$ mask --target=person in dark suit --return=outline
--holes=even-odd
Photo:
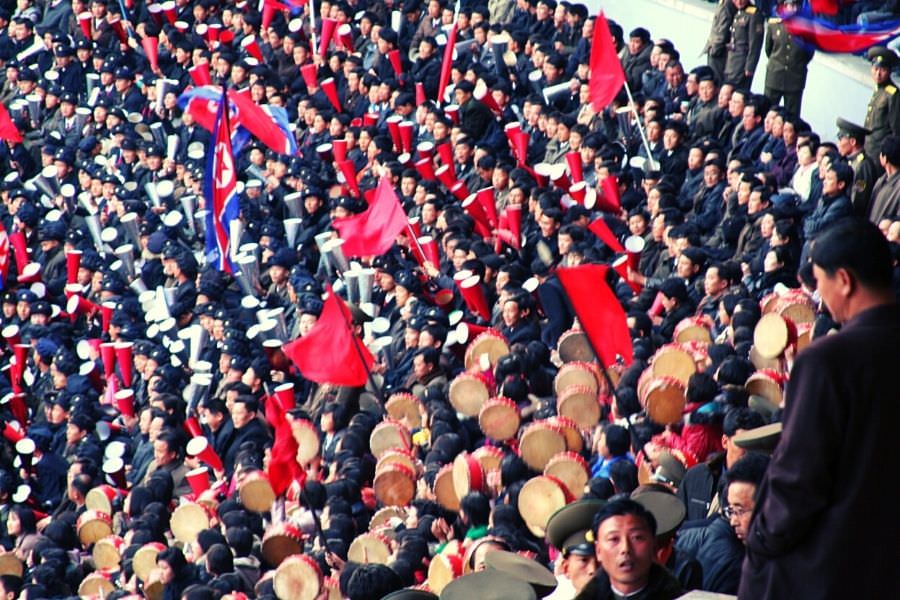
[[[796,357],[784,402],[783,431],[755,500],[755,508],[746,539],[747,549],[739,592],[739,599],[812,597],[823,599],[854,597],[881,598],[895,595],[894,571],[900,537],[896,517],[898,486],[883,476],[895,468],[896,424],[900,418],[900,379],[895,342],[900,332],[900,310],[892,289],[892,262],[890,246],[876,226],[862,219],[847,218],[820,233],[811,255],[817,290],[833,320],[841,325],[839,333],[816,339]],[[861,514],[871,526],[858,526]],[[859,548],[861,552],[847,552],[847,548]]]
[[[222,457],[226,472],[229,476],[234,470],[236,458],[242,445],[246,442],[253,442],[261,453],[263,449],[271,440],[269,432],[257,416],[259,409],[259,401],[253,396],[246,394],[237,396],[231,408],[231,417],[234,428],[234,436],[225,453]]]
[[[462,81],[455,86],[455,96],[456,102],[459,106],[460,127],[463,132],[477,142],[490,137],[493,133],[494,118],[490,110],[485,105],[474,98],[474,84],[468,81]]]

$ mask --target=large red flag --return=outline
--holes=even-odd
[[[6,108],[3,104],[0,104],[0,140],[5,140],[20,143],[23,141],[23,137],[10,116]]]
[[[372,202],[363,213],[334,221],[333,226],[339,233],[344,242],[342,249],[346,256],[371,256],[383,254],[391,248],[397,236],[407,225],[408,219],[401,206],[388,176],[386,176],[381,179]]]
[[[284,409],[273,395],[269,395],[266,404],[265,417],[273,428],[275,433],[268,470],[269,478],[276,495],[281,496],[295,480],[301,484],[305,483],[306,473],[296,459],[298,447],[298,442],[293,436],[290,422],[286,418]]]
[[[587,264],[575,267],[558,269],[557,273],[574,309],[582,328],[587,335],[602,365],[608,367],[616,363],[619,356],[627,366],[633,361],[632,344],[625,313],[617,298],[607,284],[605,279],[609,266]]]
[[[357,387],[365,384],[374,359],[365,346],[355,336],[351,329],[351,317],[348,307],[328,285],[328,296],[324,303],[323,311],[318,321],[307,335],[284,345],[283,351],[300,370],[304,377],[314,382]]]
[[[625,82],[625,75],[615,49],[607,21],[602,11],[595,20],[590,61],[590,78],[589,85],[591,102],[595,111],[599,112],[606,108],[619,92]]]

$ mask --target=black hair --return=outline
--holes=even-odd
[[[725,489],[732,483],[737,482],[749,483],[756,486],[758,492],[770,460],[768,455],[757,452],[749,452],[733,464],[727,471]]]
[[[832,276],[840,269],[844,269],[851,273],[863,286],[880,291],[891,289],[892,275],[892,260],[890,246],[886,239],[877,226],[864,219],[858,218],[841,219],[817,236],[810,253],[813,264]]]
[[[654,515],[638,502],[630,499],[618,499],[608,503],[595,514],[593,521],[592,528],[595,538],[599,529],[603,522],[612,517],[621,516],[632,515],[643,520],[655,538],[657,527],[657,523]]]
[[[460,509],[466,513],[469,527],[476,527],[488,524],[491,509],[489,500],[485,495],[480,492],[470,492],[463,497],[460,501]]]
[[[623,456],[628,452],[630,444],[630,437],[627,429],[618,425],[609,425],[604,431],[606,445],[610,453],[613,457]]]
[[[746,407],[737,407],[729,410],[724,417],[723,426],[723,433],[728,437],[732,437],[736,434],[738,430],[749,430],[766,425],[762,415]]]

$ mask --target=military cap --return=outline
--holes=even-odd
[[[416,275],[411,270],[402,270],[395,275],[396,284],[408,290],[411,294],[415,295],[421,292],[421,283]]]
[[[89,50],[93,50],[93,42],[84,38],[78,38],[75,43],[75,49],[78,50],[85,49]]]
[[[30,81],[34,82],[38,81],[38,75],[33,69],[29,68],[23,68],[19,74],[18,79],[21,81]]]
[[[858,140],[864,140],[866,136],[872,133],[871,130],[865,128],[842,118],[838,117],[836,121],[836,124],[839,130],[838,138],[847,136],[852,137]]]
[[[484,600],[537,600],[537,595],[533,587],[522,581],[504,573],[491,570],[485,570],[460,577],[449,583],[443,590],[440,596],[441,600],[470,600],[475,597]]]
[[[57,57],[70,57],[74,55],[74,48],[73,48],[67,44],[57,44],[54,49],[54,55]]]
[[[133,74],[130,68],[126,67],[127,66],[122,66],[115,69],[114,74],[115,79],[125,79],[130,80],[133,78]]]
[[[549,519],[546,531],[546,536],[551,545],[567,556],[571,553],[588,556],[593,556],[595,551],[593,544],[588,538],[590,533],[594,515],[605,505],[605,501],[599,500],[582,500],[565,506],[554,513]]]
[[[17,293],[13,291],[8,291],[2,294],[2,303],[7,304],[16,304],[18,301]]]
[[[486,571],[496,575],[498,572],[530,585],[538,596],[542,597],[548,595],[557,585],[557,580],[551,571],[536,561],[522,556],[517,553],[499,550],[485,554]]]
[[[382,600],[438,600],[438,596],[430,592],[423,590],[407,588],[393,592],[383,597]]]
[[[49,316],[52,314],[52,310],[51,306],[48,301],[42,300],[38,300],[31,305],[31,314]]]
[[[39,241],[64,241],[66,233],[66,229],[65,224],[59,221],[46,221],[40,225],[38,232]]]
[[[676,531],[684,520],[686,513],[685,505],[673,494],[659,490],[637,488],[630,497],[652,513],[657,522],[656,537],[663,537]]]
[[[16,294],[16,298],[15,302],[26,302],[30,304],[37,300],[37,296],[34,292],[29,289],[20,289]]]
[[[891,70],[895,67],[898,61],[898,56],[894,51],[882,46],[875,46],[877,47],[870,48],[867,54],[868,59],[874,66]]]
[[[738,433],[732,438],[734,443],[745,450],[766,452],[771,453],[777,445],[781,435],[783,427],[781,422],[766,425]]]

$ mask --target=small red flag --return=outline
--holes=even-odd
[[[348,307],[333,291],[329,285],[327,289],[328,293],[320,318],[308,334],[285,345],[282,350],[298,368],[306,379],[317,382],[356,387],[365,385],[374,359],[368,350],[351,330],[351,317]]]
[[[23,141],[23,137],[10,116],[6,108],[3,104],[0,104],[0,140],[5,140],[20,143]]]
[[[557,273],[583,329],[587,335],[603,367],[608,367],[616,363],[619,356],[627,366],[633,361],[632,344],[625,312],[614,293],[607,284],[605,279],[609,267],[604,265],[587,264],[575,267],[558,269]]]
[[[595,111],[599,112],[606,108],[619,92],[626,80],[622,66],[615,49],[607,21],[602,11],[595,20],[590,61],[590,79],[589,86],[591,102]]]
[[[390,249],[399,233],[406,228],[408,219],[401,206],[389,178],[386,176],[381,179],[373,201],[363,213],[334,221],[333,225],[345,242],[342,249],[346,256],[371,256],[383,254]]]
[[[280,496],[289,488],[294,481],[305,483],[306,475],[302,467],[297,461],[298,442],[293,436],[291,426],[285,415],[285,411],[275,396],[270,395],[266,403],[265,417],[273,428],[275,433],[268,470],[269,479],[276,495]]]

